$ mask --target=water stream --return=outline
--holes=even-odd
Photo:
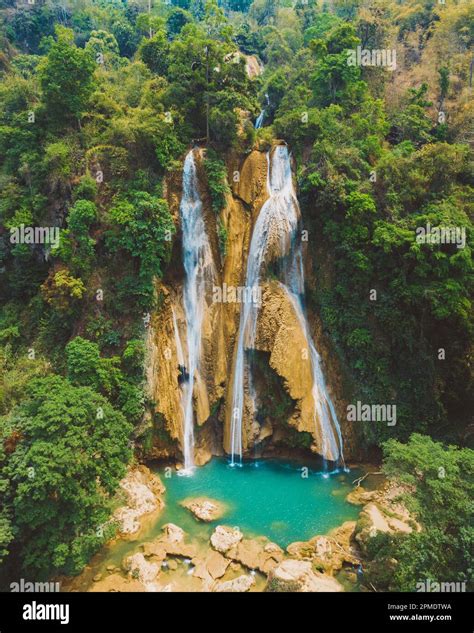
[[[245,286],[252,291],[252,296],[258,296],[258,287],[265,271],[266,259],[270,256],[279,260],[279,272],[280,282],[291,302],[306,339],[310,355],[313,382],[314,420],[315,426],[320,429],[322,440],[321,454],[325,459],[336,462],[342,460],[342,437],[336,413],[325,383],[319,355],[310,334],[304,307],[304,277],[301,240],[299,228],[300,213],[293,182],[290,157],[286,146],[278,146],[268,158],[268,199],[263,206],[254,227],[249,251]],[[246,391],[252,408],[251,414],[256,412],[255,393],[252,383],[252,372],[245,351],[254,348],[259,304],[249,302],[242,305],[234,368],[234,380],[232,392],[231,431],[231,464],[240,463],[242,459],[242,427]]]
[[[183,415],[183,442],[184,474],[190,473],[194,466],[194,423],[193,392],[200,366],[201,352],[202,327],[207,297],[212,296],[212,289],[216,279],[216,272],[209,240],[207,234],[203,214],[203,206],[199,191],[194,151],[192,149],[186,157],[183,170],[183,192],[180,207],[182,234],[183,261],[185,272],[185,279],[183,289],[183,302],[186,324],[186,363],[184,371],[184,379],[181,384],[181,391]],[[178,356],[183,353],[178,344]],[[176,318],[175,320],[175,334],[177,333]],[[181,341],[178,332],[177,341]]]
[[[265,118],[267,109],[270,104],[269,95],[265,94],[266,101],[266,105],[262,110],[256,120],[255,125],[255,129],[259,129],[262,128]]]

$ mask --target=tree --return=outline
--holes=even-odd
[[[68,29],[57,27],[56,32],[57,39],[50,49],[47,56],[40,67],[40,79],[43,95],[43,100],[51,120],[57,123],[65,123],[74,120],[79,121],[87,108],[90,97],[94,88],[93,76],[95,68],[95,62],[89,53],[76,47],[73,42],[73,33]]]
[[[409,491],[404,494],[405,503],[422,525],[422,531],[394,537],[384,536],[373,543],[370,549],[374,560],[369,567],[369,580],[384,580],[381,588],[393,591],[416,591],[417,582],[429,580],[435,582],[465,582],[467,591],[472,590],[472,576],[474,533],[472,525],[472,500],[474,493],[474,451],[453,446],[447,446],[419,434],[413,434],[406,445],[391,439],[384,446],[384,472],[391,478],[405,485]],[[389,558],[397,560],[396,566],[386,564]],[[391,573],[387,574],[387,569],[391,569]]]
[[[146,280],[151,280],[154,275],[161,276],[163,270],[162,265],[168,261],[171,253],[171,238],[175,231],[173,220],[165,200],[157,198],[145,192],[135,192],[126,199],[120,199],[115,206],[110,209],[109,215],[112,227],[107,236],[106,241],[109,249],[113,252],[123,249],[140,263],[139,274]]]
[[[91,33],[85,49],[97,63],[104,63],[107,67],[117,65],[119,56],[120,55],[118,43],[114,35],[104,30],[94,30]]]
[[[149,39],[144,39],[139,49],[139,54],[141,58],[151,71],[159,75],[165,75],[168,68],[168,63],[169,45],[164,31],[160,30],[154,34],[154,36]]]
[[[114,530],[108,523],[111,509],[111,499],[131,457],[128,441],[131,427],[122,414],[113,409],[109,402],[89,388],[72,386],[64,377],[54,376],[35,380],[29,385],[27,396],[20,406],[9,415],[8,426],[21,437],[10,456],[4,471],[10,482],[9,494],[18,544],[25,570],[45,576],[55,573],[78,574],[91,556]]]

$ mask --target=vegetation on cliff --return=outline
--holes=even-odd
[[[106,538],[112,496],[132,454],[130,445],[147,405],[143,387],[144,335],[153,309],[160,301],[154,282],[177,264],[172,260],[175,220],[166,197],[166,177],[175,174],[185,150],[193,142],[208,143],[205,167],[213,210],[219,217],[227,195],[226,164],[255,147],[266,148],[274,137],[287,140],[296,161],[304,228],[309,230],[308,252],[314,272],[308,288],[313,311],[318,312],[335,353],[350,376],[350,398],[367,402],[397,402],[397,426],[364,425],[362,448],[384,446],[387,472],[413,485],[413,499],[424,533],[374,540],[372,554],[377,562],[397,557],[397,572],[373,581],[384,588],[405,589],[416,579],[466,575],[472,563],[467,554],[473,533],[466,528],[473,452],[434,442],[413,433],[425,433],[444,443],[466,446],[469,440],[468,416],[473,404],[469,355],[472,344],[472,139],[468,136],[474,108],[469,100],[474,7],[465,2],[370,1],[359,7],[357,0],[253,0],[154,0],[152,12],[141,0],[38,1],[30,6],[2,0],[0,35],[0,365],[0,556],[42,573],[77,573]],[[346,51],[360,48],[397,50],[397,69],[348,65]],[[10,230],[23,226],[50,226],[59,229],[59,243],[11,243]],[[426,225],[456,227],[463,233],[465,244],[422,244],[415,237]],[[284,396],[265,400],[265,414],[279,418],[290,405]],[[258,57],[264,68],[262,75],[250,78],[245,55]],[[218,217],[218,236],[222,258],[227,250],[227,231]],[[252,122],[266,103],[263,129],[255,131]],[[289,435],[292,446],[306,447],[306,436]],[[444,468],[447,476],[440,479],[432,469]]]

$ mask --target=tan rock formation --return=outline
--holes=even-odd
[[[114,512],[114,519],[119,522],[119,532],[123,535],[132,535],[139,531],[141,527],[141,519],[146,515],[161,510],[164,505],[162,498],[165,489],[158,476],[154,474],[146,467],[142,465],[128,472],[125,478],[122,479],[119,485],[121,490],[126,494],[126,505],[119,508]]]
[[[332,577],[313,571],[311,563],[307,561],[287,559],[274,568],[269,576],[266,591],[275,592],[336,592],[343,591],[342,585]]]
[[[204,497],[186,499],[181,502],[181,505],[187,509],[200,521],[208,522],[216,520],[222,517],[225,512],[225,505],[220,502]]]
[[[247,592],[255,583],[255,578],[251,575],[242,575],[234,579],[219,583],[218,582],[214,588],[214,592]]]
[[[214,549],[221,553],[225,553],[232,547],[242,540],[243,536],[242,532],[237,528],[232,528],[228,526],[223,526],[219,525],[215,530],[211,536],[211,544]]]
[[[268,541],[265,537],[251,539],[244,539],[226,551],[225,556],[239,563],[251,570],[258,570],[267,575],[277,564],[283,560],[284,556],[283,550],[277,545]]]
[[[145,451],[148,458],[179,457],[183,439],[183,417],[180,386],[180,345],[186,358],[186,328],[182,300],[183,272],[179,264],[171,267],[170,278],[157,283],[156,290],[160,307],[152,316],[147,336],[147,384],[155,415],[151,422],[159,432],[153,434],[153,446]],[[230,429],[234,359],[241,303],[217,303],[209,296],[203,322],[202,363],[195,381],[194,400],[195,420],[195,463],[201,465],[223,450],[230,453]],[[268,196],[268,160],[265,152],[254,150],[244,158],[236,154],[229,158],[228,179],[232,190],[218,219],[212,209],[202,164],[202,151],[196,153],[205,221],[215,262],[218,285],[236,288],[245,284],[247,257],[253,226]],[[286,391],[295,402],[295,411],[287,423],[298,431],[310,433],[313,437],[312,450],[321,454],[320,426],[314,418],[314,408],[310,357],[302,327],[289,297],[278,283],[272,281],[263,285],[263,302],[258,324],[255,349],[270,353],[270,366],[282,379]],[[255,424],[252,400],[244,396],[243,443],[244,451],[265,438],[276,438],[271,419]],[[167,179],[164,192],[179,230],[179,206],[181,195],[181,173],[175,173]],[[225,258],[219,254],[217,230],[218,221],[227,234]],[[215,426],[207,423],[213,413],[223,418],[223,448],[220,436],[216,438]],[[281,248],[280,227],[275,227],[272,240]],[[173,253],[177,264],[181,258],[180,244],[177,239]],[[219,407],[221,399],[225,399],[225,417]]]
[[[300,560],[309,560],[316,568],[332,575],[341,569],[345,564],[356,565],[360,563],[357,553],[353,548],[352,541],[356,525],[356,521],[348,521],[334,530],[328,536],[320,535],[316,536],[306,542],[294,542],[287,547],[287,551],[289,555]]]

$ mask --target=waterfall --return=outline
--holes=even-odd
[[[206,231],[201,200],[198,187],[198,180],[194,152],[191,150],[186,157],[183,170],[183,190],[180,208],[182,235],[183,261],[185,273],[183,292],[183,302],[186,324],[186,355],[183,381],[181,387],[181,399],[183,414],[183,441],[184,473],[190,473],[194,466],[194,421],[193,398],[194,387],[200,366],[202,325],[206,306],[206,297],[212,289],[216,277],[216,273],[209,241]],[[178,330],[174,316],[175,334]],[[184,355],[181,347],[181,355]],[[178,357],[180,352],[178,347]]]
[[[270,104],[269,95],[265,93],[266,102],[266,106],[263,108],[255,122],[255,129],[259,129],[262,128],[266,113],[267,108]]]
[[[269,197],[261,209],[253,230],[248,258],[245,287],[254,290],[259,285],[268,255],[277,256],[280,264],[280,284],[290,300],[307,342],[311,364],[313,388],[314,417],[315,429],[319,424],[321,428],[323,458],[335,461],[342,458],[342,438],[336,413],[326,386],[319,357],[311,337],[303,303],[304,291],[304,277],[301,238],[298,229],[300,216],[299,207],[294,188],[289,154],[286,146],[278,146],[271,155],[267,154],[268,168],[267,184]],[[244,382],[247,381],[249,395],[255,411],[255,396],[250,368],[244,350],[254,348],[259,305],[245,302],[242,306],[235,358],[231,419],[231,463],[235,464],[236,457],[242,459],[242,427],[244,400]]]

